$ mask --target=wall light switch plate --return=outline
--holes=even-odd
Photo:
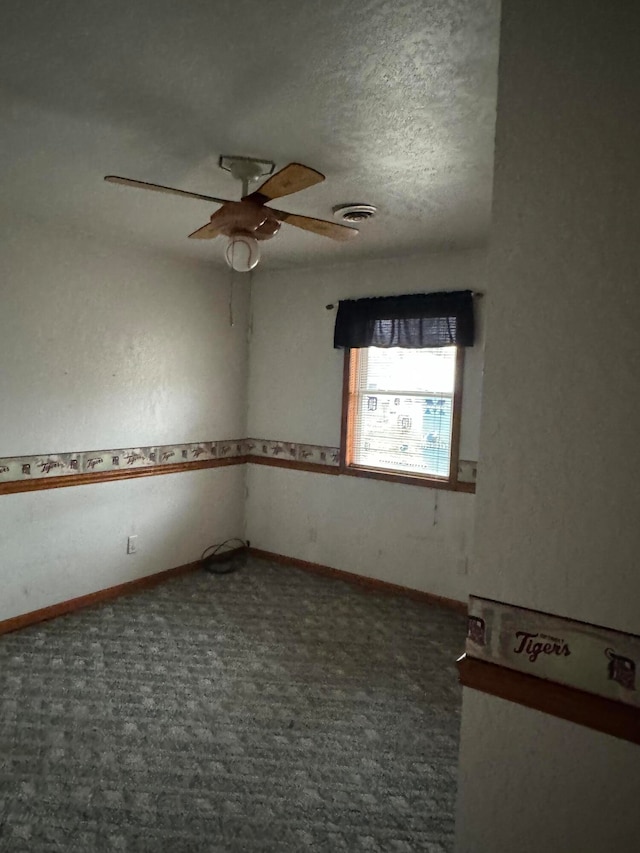
[[[137,551],[137,535],[132,535],[128,537],[127,544],[127,554],[135,554]]]

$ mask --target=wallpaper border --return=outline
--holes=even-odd
[[[465,653],[469,657],[593,694],[640,709],[640,636],[498,601],[469,596],[468,628]]]
[[[470,596],[465,654],[458,661],[459,680],[464,686],[640,745],[640,685],[637,680],[640,664],[640,636],[609,628],[476,596]]]
[[[0,457],[0,495],[27,491],[48,489],[147,476],[151,476],[230,465],[253,463],[337,475],[341,473],[339,447],[256,438],[244,438],[136,447]],[[458,478],[465,491],[474,491],[477,462],[460,460]]]

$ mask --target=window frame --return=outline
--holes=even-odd
[[[467,482],[461,483],[458,478],[459,455],[465,347],[458,345],[456,349],[455,378],[453,398],[450,472],[448,478],[438,477],[427,474],[410,474],[357,465],[351,461],[353,440],[353,413],[355,409],[355,395],[352,391],[354,377],[356,377],[359,348],[345,348],[343,374],[342,408],[340,452],[340,473],[352,476],[454,491],[475,492],[475,485]]]

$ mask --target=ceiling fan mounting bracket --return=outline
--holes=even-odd
[[[231,173],[236,179],[241,181],[245,190],[244,195],[249,184],[273,173],[275,166],[274,161],[261,160],[253,158],[233,155],[221,155],[219,159],[219,167]]]

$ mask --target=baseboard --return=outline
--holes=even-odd
[[[412,599],[452,610],[466,616],[468,611],[467,605],[465,602],[410,588],[373,578],[337,569],[327,566],[295,558],[256,548],[250,546],[249,551],[251,555],[284,565],[291,566],[325,576],[334,578],[375,591],[387,594],[399,595]]]
[[[0,635],[8,633],[88,607],[126,595],[154,587],[166,581],[202,568],[202,562],[198,560],[190,563],[133,580],[10,618],[0,622]],[[251,555],[318,574],[342,580],[374,591],[402,596],[450,609],[462,614],[467,615],[467,606],[464,602],[413,589],[322,565],[251,547],[247,550]],[[246,548],[238,548],[221,556],[228,559],[230,553],[243,552]]]
[[[7,633],[94,605],[129,594],[154,587],[172,578],[198,570],[202,565],[200,561],[196,561],[181,566],[143,577],[43,608],[20,615],[0,622],[0,635]]]

